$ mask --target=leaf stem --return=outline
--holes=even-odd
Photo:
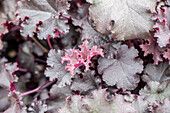
[[[21,93],[21,96],[29,95],[30,94],[38,91],[41,87],[41,86],[37,87],[36,89],[23,93]]]
[[[54,49],[53,48],[50,41],[51,36],[48,36],[47,39],[48,44],[50,48],[50,49]]]
[[[20,68],[16,71],[25,72],[29,72],[29,70],[27,69]]]
[[[45,63],[47,62],[43,60],[38,58],[34,58],[34,60],[40,62]]]
[[[47,80],[47,81],[35,89],[34,89],[30,91],[25,92],[20,94],[21,97],[24,96],[34,93],[38,91],[47,87],[55,82],[55,81],[56,80],[52,81]]]
[[[32,38],[37,45],[41,48],[42,48],[45,53],[48,53],[48,50],[39,42],[38,42],[36,38],[32,37]]]
[[[60,15],[66,19],[70,19],[71,18],[64,15]]]

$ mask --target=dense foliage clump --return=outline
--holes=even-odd
[[[152,113],[170,113],[170,20],[170,0],[0,0],[0,104],[0,112],[9,113]]]

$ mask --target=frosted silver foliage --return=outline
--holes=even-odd
[[[28,17],[26,21],[22,24],[23,30],[22,28],[21,32],[23,36],[27,36],[28,35],[32,37],[34,32],[38,33],[38,38],[41,39],[45,39],[50,35],[54,36],[59,33],[67,33],[69,29],[69,26],[65,24],[68,22],[68,18],[64,18],[68,16],[67,11],[69,9],[69,5],[67,1],[68,0],[35,0],[27,1],[29,0],[25,0],[23,1],[19,1],[18,4],[18,8],[16,12],[16,14],[18,14],[17,18],[25,19],[25,17]],[[60,16],[63,15],[65,16]],[[41,25],[38,25],[39,24]]]
[[[103,74],[103,79],[107,84],[112,86],[115,85],[119,88],[121,88],[128,89],[128,90],[136,88],[139,81],[139,76],[135,73],[141,73],[143,70],[143,64],[142,60],[134,58],[138,56],[138,52],[134,47],[128,48],[128,46],[124,45],[123,45],[116,51],[118,51],[118,55],[117,53],[116,58],[109,59],[105,58],[100,58],[98,62],[99,62],[98,68],[98,72],[101,74]]]
[[[2,32],[3,34],[7,33],[8,29],[7,31],[7,27],[6,29],[2,24],[3,23],[7,22],[5,21],[7,20],[11,22],[13,22],[15,18],[14,12],[16,11],[16,5],[15,5],[18,0],[2,0],[4,1],[1,0],[0,7],[0,36]]]
[[[144,70],[144,76],[143,74],[142,78],[145,82],[154,81],[161,82],[166,80],[170,80],[170,68],[168,62],[163,62],[165,63],[161,63],[157,66],[156,66],[152,64],[150,64],[146,65],[145,69]]]
[[[157,0],[85,0],[90,3],[91,3],[91,5],[89,9],[89,14],[94,22],[95,26],[96,24],[96,29],[100,32],[104,34],[111,33],[113,33],[113,37],[114,37],[119,40],[124,40],[138,38],[148,38],[149,36],[149,30],[151,30],[153,26],[154,23],[153,22],[150,18],[151,18],[152,14],[151,12],[155,12],[155,9]]]
[[[48,111],[53,112],[55,112],[66,103],[66,101],[67,97],[72,95],[71,92],[71,90],[69,86],[60,87],[59,88],[57,84],[54,84],[50,90],[50,96],[52,99],[53,100],[47,101]]]
[[[156,81],[151,81],[146,84],[148,85],[143,88],[145,89],[141,89],[140,92],[139,92],[142,97],[146,100],[152,104],[157,100],[163,102],[164,99],[166,98],[170,99],[170,81],[165,81],[161,83],[160,83]]]
[[[26,108],[26,106],[22,105],[22,103],[17,102],[17,101],[13,96],[11,99],[11,106],[5,111],[3,112],[6,113],[27,113]]]
[[[79,96],[76,95],[70,98],[67,102],[59,111],[59,113],[135,113],[135,110],[130,102],[125,101],[123,96],[122,95],[118,95],[112,96],[113,97],[109,100],[108,101],[107,97],[109,94],[104,89],[101,89],[93,91],[92,96],[83,97]]]
[[[83,78],[80,78],[77,76],[76,75],[72,83],[70,88],[73,90],[77,91],[77,90],[81,92],[79,93],[90,91],[88,90],[92,90],[96,89],[99,84],[100,82],[101,84],[101,79],[100,81],[99,77],[95,77],[95,75],[94,77],[95,71],[88,71],[85,73],[83,73]]]
[[[131,94],[129,95],[125,95],[124,97],[125,101],[130,102],[131,102],[133,107],[136,111],[135,113],[149,113],[148,108],[149,104],[148,106],[149,102],[145,100],[140,96]]]
[[[166,47],[170,42],[170,7],[162,7],[160,8],[162,9],[158,8],[157,12],[158,13],[151,18],[156,21],[156,24],[152,27],[156,29],[156,31],[154,35],[154,37],[157,37],[157,42],[160,47]]]
[[[70,85],[71,83],[71,74],[65,70],[65,67],[61,62],[62,51],[58,51],[57,53],[54,49],[49,51],[47,61],[47,65],[48,65],[51,67],[47,67],[44,74],[45,74],[46,77],[49,77],[50,81],[54,80],[55,79],[59,80],[57,82],[58,86],[60,86],[61,87],[66,85],[66,84]]]
[[[164,101],[162,102],[160,102],[157,104],[158,106],[159,107],[153,110],[154,112],[155,113],[169,113],[170,109],[169,105],[170,107],[170,100],[168,99],[164,99]]]
[[[0,76],[1,76],[0,79],[0,86],[1,86],[8,89],[10,88],[10,83],[17,82],[18,81],[18,77],[13,73],[18,70],[17,63],[12,63],[14,64],[8,63],[7,65],[7,63],[1,67]]]
[[[115,40],[110,36],[112,35],[104,35],[99,32],[98,32],[92,28],[92,27],[87,20],[86,20],[82,26],[83,30],[82,31],[82,40],[87,40],[89,41],[89,45],[92,46],[97,45],[98,47],[102,47],[103,49],[104,54],[105,54],[104,56],[108,58],[113,58],[113,57],[116,53],[116,49],[120,47],[121,42],[119,42]]]

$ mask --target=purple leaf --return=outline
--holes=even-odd
[[[113,37],[119,40],[124,40],[138,38],[149,38],[149,30],[151,30],[153,25],[154,24],[152,20],[150,19],[152,15],[151,12],[156,12],[155,9],[157,0],[130,0],[126,1],[114,0],[106,0],[108,1],[100,0],[87,0],[87,2],[91,3],[91,5],[89,9],[89,14],[94,22],[94,23],[96,26],[97,31],[98,31],[104,34],[113,33]]]
[[[57,82],[58,86],[62,87],[66,85],[66,84],[69,85],[71,84],[71,74],[65,70],[65,66],[61,63],[61,57],[63,54],[63,52],[61,51],[56,52],[55,50],[50,50],[48,54],[47,62],[47,66],[48,65],[51,67],[47,67],[44,74],[45,74],[46,77],[49,77],[50,81],[54,80],[55,79],[59,80]]]
[[[83,29],[82,32],[82,40],[85,40],[89,41],[90,45],[94,44],[93,43],[97,45],[99,43],[94,43],[99,40],[101,40],[99,39],[104,37],[105,36],[100,33],[94,30],[91,26],[87,20],[86,18],[86,21],[83,23],[82,28]]]
[[[83,30],[82,31],[82,40],[86,40],[88,41],[90,46],[93,47],[91,46],[97,45],[98,47],[102,47],[103,49],[104,54],[105,52],[105,57],[109,58],[113,58],[116,53],[116,48],[117,50],[120,46],[121,42],[119,42],[115,40],[112,40],[114,39],[110,37],[112,36],[107,36],[100,33],[93,29],[87,20],[86,20],[82,26]]]
[[[90,91],[88,90],[93,90],[97,88],[96,86],[98,86],[101,81],[99,78],[95,77],[95,72],[93,71],[88,71],[85,73],[83,73],[83,78],[79,78],[78,76],[74,76],[76,77],[74,78],[70,88],[75,91],[80,91],[80,93]]]
[[[8,91],[4,88],[0,88],[0,103],[2,103],[4,104],[0,104],[0,111],[4,111],[5,110],[10,106],[10,102],[8,98]]]
[[[1,2],[1,6],[2,10],[1,8],[2,13],[1,14],[3,15],[4,19],[8,20],[9,21],[14,21],[15,17],[14,13],[16,10],[16,5],[17,1],[20,1],[18,0],[9,0],[11,1],[7,0],[3,0],[2,4]]]
[[[159,9],[157,15],[155,15],[152,19],[157,21],[155,25],[152,27],[156,29],[156,34],[155,32],[154,37],[155,37],[159,38],[157,40],[157,42],[160,47],[166,47],[170,42],[170,14],[169,16],[170,12],[170,8],[168,7],[161,7],[161,9]]]
[[[148,40],[149,43],[147,44],[148,43],[140,45],[140,49],[141,47],[143,52],[144,50],[144,56],[148,56],[146,55],[151,54],[153,55],[154,64],[158,65],[159,62],[163,61],[163,57],[162,59],[161,54],[163,54],[165,50],[165,48],[160,48],[160,46],[158,46],[158,45],[155,38],[154,37],[149,39]]]
[[[19,61],[19,62],[22,68],[32,70],[30,71],[35,72],[37,69],[35,65],[34,58],[33,54],[32,54],[34,47],[33,49],[33,45],[31,41],[27,41],[23,43],[20,47],[22,49],[19,49],[19,54],[18,52],[19,57],[18,55]]]
[[[117,50],[118,52],[116,59],[114,59],[100,58],[98,62],[99,62],[98,69],[99,73],[102,74],[103,74],[103,79],[107,84],[112,86],[115,85],[119,88],[127,89],[131,90],[137,87],[137,85],[139,81],[139,76],[135,73],[141,73],[143,70],[143,62],[134,58],[138,56],[138,52],[134,47],[128,48],[128,46],[124,45],[123,45]]]
[[[151,81],[147,83],[147,87],[146,85],[143,89],[141,89],[139,93],[140,93],[140,94],[144,99],[148,101],[152,104],[157,100],[162,102],[164,98],[166,98],[170,99],[170,81],[168,80],[160,83],[156,81]]]
[[[166,98],[166,99],[163,100],[163,102],[159,102],[157,105],[159,107],[154,107],[156,108],[152,111],[155,113],[169,113],[170,109],[169,105],[170,107],[170,100]]]
[[[29,105],[28,111],[31,113],[45,113],[47,110],[47,105],[41,101],[37,101],[37,100],[36,98],[30,106]]]
[[[26,111],[26,107],[24,106],[20,103],[14,98],[12,96],[11,101],[12,104],[11,105],[4,113],[28,113]]]
[[[18,77],[13,73],[18,70],[17,63],[12,64],[10,63],[7,64],[7,63],[1,67],[0,76],[1,76],[0,79],[0,86],[4,87],[8,89],[10,89],[11,85],[11,83],[16,82],[18,81]]]
[[[56,33],[67,33],[69,29],[69,26],[65,24],[68,22],[68,19],[64,17],[67,16],[68,16],[67,11],[69,9],[69,5],[67,1],[65,0],[33,0],[29,1],[25,0],[26,1],[19,1],[18,4],[18,9],[16,13],[17,14],[18,14],[17,18],[26,19],[26,23],[25,21],[22,25],[23,29],[21,30],[22,34],[22,35],[26,37],[28,35],[32,37],[34,32],[38,33],[38,38],[41,39],[45,39],[50,35],[54,37],[55,37]]]
[[[167,49],[167,51],[165,51],[163,57],[169,60],[169,65],[170,63],[170,49]]]
[[[133,107],[136,111],[135,113],[148,113],[148,108],[149,104],[148,106],[149,102],[145,100],[140,96],[136,95],[129,94],[131,95],[125,95],[124,97],[125,101],[130,102],[131,102]]]
[[[70,15],[73,21],[73,24],[76,26],[80,26],[80,28],[85,21],[86,21],[88,13],[88,9],[90,5],[91,4],[89,4],[85,2],[86,3],[79,4],[81,3],[76,3],[77,8],[75,12],[75,8],[73,8],[71,7],[69,11],[69,15]],[[72,1],[75,2],[77,1]],[[78,0],[77,2],[79,2]]]
[[[147,82],[154,81],[161,82],[167,80],[169,80],[170,78],[170,68],[168,63],[166,62],[162,63],[160,63],[160,64],[156,66],[152,64],[150,64],[146,65],[145,69],[144,70],[144,75],[142,77],[143,81]]]
[[[0,38],[2,33],[4,34],[8,32],[7,28],[6,30],[6,27],[3,26],[4,22],[5,24],[7,20],[8,21],[16,22],[14,21],[15,17],[14,13],[16,10],[16,4],[18,0],[9,0],[11,1],[7,0],[3,0],[0,5]]]
[[[0,37],[1,35],[5,30],[4,26],[1,24],[4,23],[6,21],[3,17],[2,13],[0,11]]]
[[[70,86],[69,88],[68,86],[62,87],[58,87],[58,85],[54,84],[50,90],[50,95],[51,99],[48,99],[47,102],[48,107],[48,111],[55,112],[66,103],[66,99],[67,97],[72,95],[71,92]]]
[[[123,96],[121,95],[117,95],[110,97],[112,98],[108,100],[107,98],[109,94],[104,89],[100,89],[98,90],[94,90],[92,94],[92,96],[81,97],[81,96],[76,95],[69,98],[68,98],[67,102],[59,111],[59,113],[92,113],[124,113],[126,112],[130,113],[134,113],[135,111],[135,109],[133,108],[131,103],[125,101]],[[117,109],[117,108],[121,108],[122,109]]]

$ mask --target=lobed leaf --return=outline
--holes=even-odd
[[[143,88],[145,89],[141,89],[139,93],[140,93],[140,94],[144,99],[148,101],[152,104],[157,100],[163,102],[163,99],[166,98],[170,99],[170,83],[168,79],[167,81],[163,81],[165,82],[160,83],[156,81],[151,81],[146,84],[148,85]]]
[[[38,38],[41,39],[45,39],[50,35],[54,37],[59,33],[67,33],[69,29],[69,26],[65,24],[69,21],[66,18],[62,17],[62,15],[67,16],[67,10],[69,9],[69,5],[67,1],[68,0],[33,0],[29,1],[25,0],[23,1],[19,1],[18,4],[18,8],[16,14],[18,14],[17,19],[21,18],[22,20],[26,19],[24,23],[22,23],[23,30],[22,28],[21,32],[24,37],[28,36],[28,35],[32,37],[34,32],[37,33],[38,33]]]
[[[47,106],[44,102],[40,101],[36,101],[38,100],[36,98],[28,108],[28,111],[31,113],[45,113],[47,110]]]
[[[95,72],[93,71],[87,71],[87,72],[82,74],[83,78],[79,78],[78,76],[74,76],[76,77],[74,78],[70,88],[75,91],[79,91],[81,93],[79,94],[86,92],[90,90],[92,90],[96,89],[99,84],[100,82],[101,84],[101,80],[97,77],[95,77]]]
[[[153,22],[150,18],[151,18],[152,14],[151,12],[157,12],[155,11],[156,3],[158,1],[154,0],[126,0],[122,1],[118,0],[87,0],[87,2],[91,3],[91,5],[89,9],[89,14],[94,22],[94,23],[96,26],[97,31],[98,31],[104,34],[111,33],[113,33],[113,37],[119,40],[124,40],[138,38],[149,38],[149,30],[151,30],[154,23]]]
[[[143,81],[148,82],[153,81],[162,82],[166,80],[169,80],[170,78],[170,68],[168,63],[166,62],[162,63],[160,63],[160,64],[156,66],[152,64],[147,64],[144,70],[144,75],[142,77]]]
[[[166,47],[170,42],[170,21],[169,17],[170,19],[169,13],[170,15],[170,8],[168,7],[161,7],[161,9],[159,9],[157,15],[155,15],[152,19],[157,21],[155,25],[152,27],[156,29],[156,34],[155,32],[154,37],[155,37],[159,38],[157,40],[158,45],[161,47]]]
[[[170,100],[166,98],[166,99],[163,100],[163,102],[160,102],[156,105],[159,107],[157,107],[152,111],[155,113],[169,113],[170,109],[169,104],[170,106]]]
[[[66,104],[60,109],[59,108],[59,113],[80,113],[105,113],[103,112],[110,113],[127,113],[125,112],[131,113],[135,113],[136,111],[133,107],[131,103],[124,100],[124,97],[121,95],[117,95],[117,93],[114,97],[112,94],[111,99],[107,99],[109,95],[104,89],[101,89],[93,91],[92,96],[89,96],[83,97],[75,95],[71,97],[68,99]]]
[[[140,45],[140,49],[141,47],[143,52],[144,50],[144,56],[148,56],[146,55],[151,54],[153,55],[154,64],[158,65],[158,63],[163,61],[163,57],[162,59],[161,54],[163,54],[165,50],[165,48],[160,48],[157,43],[156,40],[157,39],[152,38],[148,39],[149,43],[147,44],[148,43]]]
[[[24,106],[20,103],[18,103],[16,99],[12,97],[11,102],[12,103],[11,106],[3,113],[28,113],[26,111],[26,107]]]
[[[70,73],[68,73],[65,69],[64,65],[61,62],[61,56],[63,55],[62,51],[57,51],[57,52],[53,49],[54,50],[50,50],[48,54],[47,62],[47,66],[48,65],[51,67],[47,67],[44,73],[46,77],[49,77],[50,81],[54,80],[55,79],[59,80],[57,82],[58,86],[62,87],[66,85],[66,84],[69,85],[71,84],[71,77]]]
[[[7,64],[6,64],[1,67],[0,76],[0,86],[4,87],[8,89],[10,89],[11,85],[11,83],[16,82],[18,81],[18,77],[13,73],[18,70],[17,63],[12,63],[14,64],[9,63]]]
[[[56,84],[54,84],[50,90],[50,97],[52,98],[47,100],[48,111],[53,112],[55,112],[66,103],[66,99],[67,97],[72,95],[71,92],[71,90],[69,86],[60,87]]]
[[[143,71],[143,67],[142,63],[144,63],[140,60],[137,60],[134,58],[138,56],[138,52],[134,47],[128,48],[128,46],[124,45],[123,45],[117,50],[118,52],[118,53],[115,59],[100,58],[98,62],[99,62],[98,68],[98,72],[101,74],[103,74],[103,79],[107,84],[112,86],[115,85],[119,88],[121,88],[131,90],[137,87],[137,85],[139,81],[139,76],[135,73],[140,73]]]
[[[167,49],[167,51],[165,51],[163,56],[165,56],[163,57],[169,60],[169,65],[170,63],[170,49]]]

